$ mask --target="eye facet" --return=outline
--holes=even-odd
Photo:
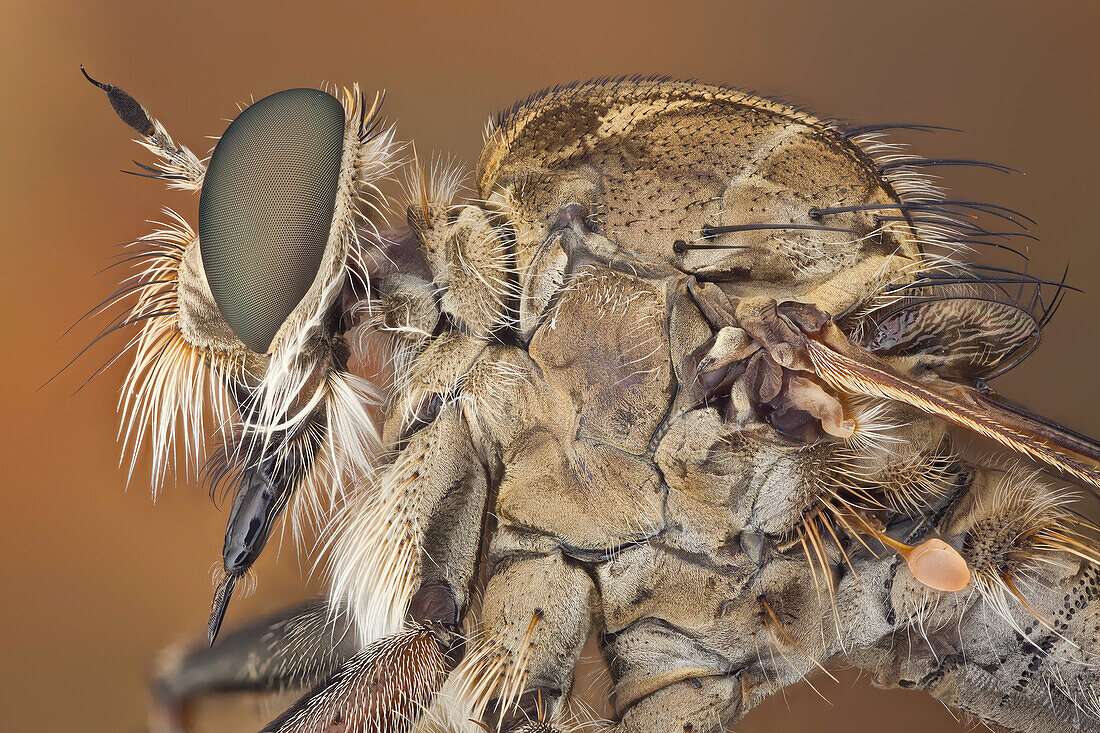
[[[227,128],[212,154],[201,192],[199,208],[199,243],[203,266],[213,296],[227,324],[250,350],[266,354],[277,332],[308,291],[320,267],[333,222],[343,148],[345,119],[343,106],[328,93],[310,89],[290,89],[261,99],[244,110]]]

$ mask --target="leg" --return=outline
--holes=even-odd
[[[332,551],[334,601],[350,619],[360,649],[340,668],[264,729],[279,733],[310,733],[344,728],[358,732],[407,730],[437,693],[462,650],[463,640],[458,632],[466,610],[468,592],[477,569],[487,478],[458,406],[452,403],[444,408],[433,422],[408,438],[408,444],[372,489],[360,492],[331,530],[335,536]]]
[[[574,667],[588,635],[595,588],[589,574],[557,553],[547,555],[506,560],[488,583],[482,617],[485,631],[508,646],[527,646],[525,690],[511,706],[495,700],[490,704],[486,722],[490,728],[499,721],[501,731],[516,733],[546,733],[570,729],[564,702],[572,688]],[[617,733],[721,733],[740,714],[741,682],[737,675],[705,675],[675,682],[638,700],[627,709],[621,721],[611,729]],[[527,639],[532,618],[539,619]]]
[[[640,700],[627,710],[621,722],[613,728],[616,733],[723,733],[739,716],[741,696],[741,684],[739,678],[733,675],[700,677],[681,681],[663,688]]]
[[[429,714],[425,731],[458,729],[469,719],[484,719],[491,729],[511,730],[535,720],[555,720],[563,715],[563,702],[572,687],[574,668],[589,634],[595,591],[591,578],[584,570],[557,553],[506,558],[497,565],[486,587],[481,612],[480,642],[474,642]]]
[[[601,730],[607,733],[723,733],[740,717],[741,685],[738,676],[708,676],[680,681],[659,690],[640,700],[627,710],[621,721]],[[566,726],[559,728],[538,720],[530,720],[511,730],[515,733],[556,733],[569,730]]]
[[[331,619],[327,602],[319,599],[287,610],[225,635],[216,646],[201,643],[175,654],[168,655],[158,670],[153,685],[153,694],[163,726],[167,729],[177,728],[188,704],[209,694],[242,691],[276,691],[309,686],[328,676],[355,652],[355,646],[344,619]]]

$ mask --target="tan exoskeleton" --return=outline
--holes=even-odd
[[[284,504],[317,510],[331,585],[331,598],[179,656],[160,676],[161,701],[177,705],[218,688],[314,687],[264,730],[286,733],[493,730],[539,733],[599,724],[616,733],[718,733],[781,687],[840,663],[867,669],[879,685],[922,689],[979,719],[1017,731],[1098,730],[1100,551],[1066,484],[1100,487],[1098,444],[999,398],[985,383],[1030,353],[1066,288],[1004,267],[963,264],[962,252],[985,245],[1013,252],[985,218],[1015,229],[1023,217],[991,204],[947,199],[922,172],[930,166],[978,163],[910,156],[879,140],[884,126],[845,129],[773,101],[721,87],[638,77],[562,87],[533,96],[492,121],[475,175],[476,196],[461,200],[456,170],[409,168],[407,226],[384,230],[354,223],[355,200],[395,166],[392,134],[376,130],[357,93],[345,95],[337,164],[303,179],[294,167],[336,138],[315,132],[312,115],[336,119],[322,92],[286,91],[248,107],[220,140],[207,170],[118,88],[103,84],[120,114],[166,162],[153,175],[202,192],[199,237],[182,223],[152,239],[158,248],[130,321],[145,321],[128,389],[126,425],[149,429],[159,467],[178,412],[191,449],[204,444],[202,393],[210,390],[237,492],[211,626],[213,639],[236,578],[250,566]],[[616,721],[586,722],[569,700],[582,647],[594,634],[611,670]],[[303,95],[309,104],[303,123],[291,114]],[[371,410],[381,415],[376,446]]]

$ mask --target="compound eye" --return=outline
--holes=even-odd
[[[293,89],[267,96],[248,107],[233,121],[221,137],[211,157],[201,191],[199,210],[199,245],[205,275],[224,320],[245,345],[254,352],[266,353],[279,329],[307,293],[320,268],[332,227],[343,149],[345,119],[342,104],[332,96],[319,90]]]

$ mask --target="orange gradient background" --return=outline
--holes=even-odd
[[[659,73],[738,85],[786,97],[819,112],[863,122],[935,122],[969,132],[909,136],[922,153],[998,161],[1026,172],[1025,177],[962,169],[947,175],[955,193],[1021,209],[1041,222],[1030,250],[1037,272],[1057,278],[1070,260],[1072,282],[1090,292],[1068,298],[1037,354],[997,384],[1005,393],[1082,432],[1098,435],[1100,260],[1097,256],[1097,175],[1100,171],[1099,6],[1093,2],[712,2],[708,3],[488,2],[40,2],[5,0],[0,36],[3,262],[0,272],[3,336],[2,503],[0,539],[0,730],[135,733],[144,728],[147,674],[159,648],[203,634],[211,591],[209,569],[220,556],[226,507],[214,508],[204,489],[184,480],[164,490],[154,506],[145,485],[149,465],[141,463],[129,490],[117,462],[115,402],[124,370],[120,364],[69,396],[124,340],[111,337],[47,387],[37,388],[97,333],[92,323],[59,338],[73,320],[112,291],[111,274],[98,274],[117,243],[145,234],[167,204],[195,223],[198,196],[166,192],[155,182],[118,174],[133,159],[150,162],[99,92],[81,78],[78,66],[133,93],[182,142],[203,154],[243,101],[286,88],[332,82],[388,89],[387,111],[404,139],[475,162],[486,115],[545,85],[604,74]],[[828,704],[802,685],[751,713],[736,729],[911,733],[968,729],[937,702],[918,693],[876,690],[850,673],[840,682],[814,680]],[[229,626],[321,588],[303,580],[310,564],[288,543],[271,547],[259,564],[259,591],[232,604]]]

